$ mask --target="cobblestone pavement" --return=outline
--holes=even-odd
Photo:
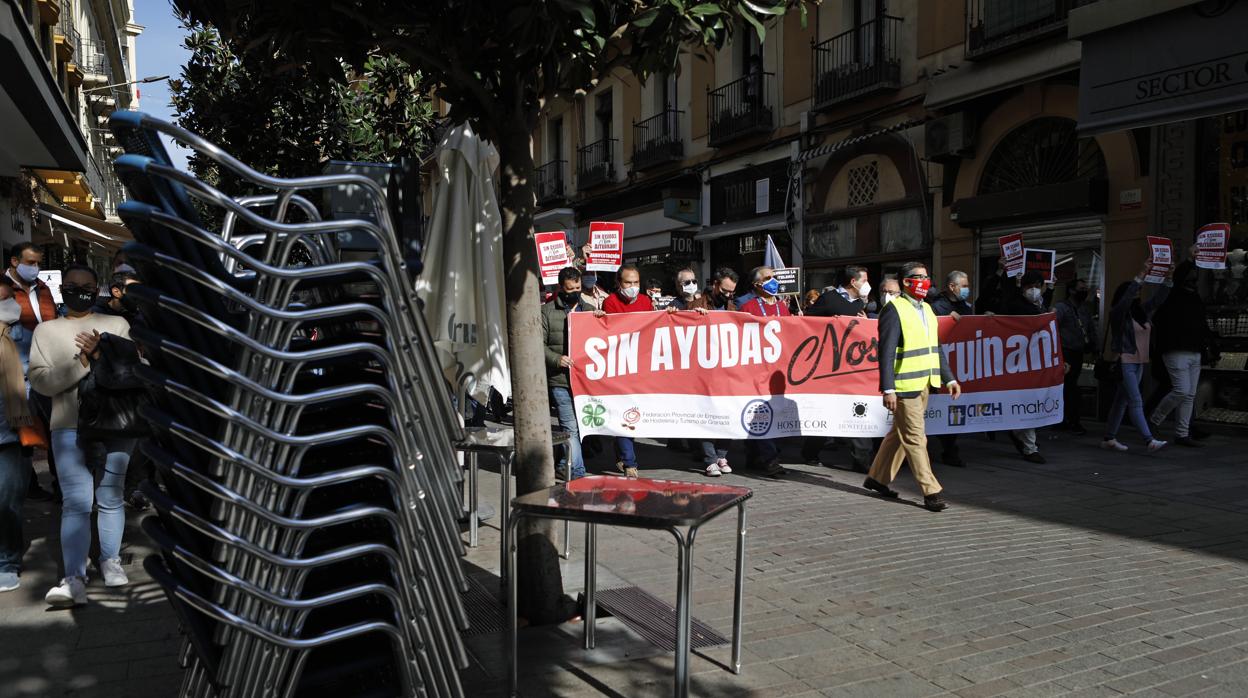
[[[868,496],[859,488],[862,476],[839,468],[795,465],[787,479],[769,480],[738,471],[721,479],[755,488],[749,507],[744,665],[740,677],[725,671],[728,647],[709,649],[693,660],[695,696],[857,696],[1248,695],[1248,463],[1245,439],[1214,435],[1205,449],[1119,454],[1100,451],[1094,437],[1041,439],[1048,465],[1026,464],[1005,440],[963,439],[967,469],[937,468],[952,508],[938,515],[924,511],[914,484],[903,472],[900,503]],[[51,506],[27,506],[35,534],[22,589],[0,597],[0,697],[38,695],[167,696],[176,692],[177,628],[158,591],[142,577],[138,564],[147,552],[136,529],[128,537],[135,583],[122,591],[91,585],[92,605],[72,612],[47,612],[40,599],[56,573]],[[528,696],[670,696],[672,659],[610,618],[601,625],[597,651],[578,650],[579,624],[522,630],[522,683]],[[599,534],[600,587],[628,582],[671,601],[675,586],[675,547],[668,534],[604,528]],[[725,517],[700,532],[695,554],[695,615],[726,634],[731,630],[734,522]],[[473,698],[502,695],[501,636],[482,634],[469,643],[479,666],[465,675]],[[691,479],[701,478],[689,455],[652,444],[638,449],[644,475]],[[496,586],[498,531],[488,524],[468,560],[489,589]],[[580,530],[574,530],[572,559],[566,564],[565,589],[574,594],[581,584]],[[482,492],[496,504],[496,476],[486,473]],[[848,461],[845,449],[824,453],[833,465]]]

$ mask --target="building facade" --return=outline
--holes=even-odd
[[[609,75],[584,97],[550,105],[534,136],[541,229],[567,229],[578,246],[593,219],[625,222],[625,257],[671,288],[674,269],[691,265],[706,278],[720,265],[744,272],[763,261],[765,239],[770,234],[787,265],[803,268],[805,288],[824,288],[847,264],[866,264],[875,280],[911,259],[926,261],[936,277],[956,269],[971,273],[973,288],[997,267],[999,236],[1022,231],[1026,245],[1057,251],[1056,301],[1064,297],[1064,281],[1085,278],[1100,291],[1101,311],[1117,284],[1134,276],[1147,256],[1146,235],[1163,234],[1185,250],[1203,223],[1231,222],[1234,248],[1245,247],[1248,156],[1247,74],[1235,41],[1248,23],[1248,1],[1213,0],[823,0],[803,25],[796,12],[769,22],[764,41],[742,26],[718,54],[686,53],[674,74],[642,80],[627,74]],[[1242,248],[1209,297],[1242,307],[1247,291]],[[1155,52],[1150,80],[1131,73],[1135,58]],[[1207,55],[1210,69],[1184,72],[1184,56]],[[1096,69],[1084,60],[1087,49],[1096,52]],[[1234,396],[1204,405],[1242,403]]]
[[[138,109],[135,42],[143,27],[134,22],[132,0],[0,0],[0,52],[5,70],[0,72],[0,121],[6,125],[0,136],[0,241],[6,251],[19,242],[33,242],[45,249],[45,269],[57,269],[70,262],[87,263],[103,274],[111,273],[111,257],[130,237],[116,215],[116,206],[125,196],[110,163],[120,151],[107,127],[108,116],[116,109]]]

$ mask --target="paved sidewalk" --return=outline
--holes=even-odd
[[[1207,449],[1118,454],[1100,451],[1093,436],[1052,440],[1040,435],[1047,466],[1022,462],[1006,440],[963,439],[969,469],[937,468],[952,508],[938,515],[925,511],[907,473],[900,478],[901,502],[882,501],[860,490],[862,476],[845,470],[796,465],[783,480],[766,480],[738,470],[721,481],[745,483],[757,492],[749,507],[744,668],[741,677],[725,671],[728,647],[711,649],[693,660],[693,693],[705,696],[893,696],[1248,695],[1248,440],[1215,435]],[[134,586],[116,592],[93,584],[91,607],[71,612],[46,612],[40,599],[55,575],[50,506],[29,505],[35,534],[21,591],[0,596],[0,697],[42,695],[167,696],[177,691],[177,628],[157,590],[138,573]],[[672,659],[610,618],[602,623],[597,651],[578,650],[580,625],[525,629],[522,637],[525,696],[670,696]],[[675,547],[668,534],[604,528],[599,534],[600,586],[632,583],[669,601],[675,596]],[[731,628],[734,522],[725,517],[700,532],[695,555],[695,615],[727,635]],[[501,634],[474,636],[469,645],[480,666],[465,675],[473,698],[502,695]],[[698,480],[700,470],[690,456],[651,444],[638,449],[644,475]],[[491,521],[468,560],[488,590],[497,587],[498,534]],[[575,594],[581,585],[581,531],[574,528],[572,559],[565,564],[565,589]],[[497,505],[497,475],[484,472],[482,493]],[[147,552],[134,530],[127,548],[138,564]],[[845,449],[824,453],[833,464],[849,461]],[[605,455],[590,468],[609,466]]]

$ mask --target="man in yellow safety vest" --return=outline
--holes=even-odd
[[[937,318],[930,305],[923,302],[932,285],[925,264],[911,261],[902,267],[902,294],[883,307],[878,318],[878,356],[884,407],[893,413],[893,427],[884,439],[863,486],[886,497],[895,498],[899,494],[887,486],[896,476],[904,459],[924,493],[924,507],[936,513],[948,507],[941,496],[942,488],[932,472],[926,447],[925,416],[930,391],[946,385],[955,400],[961,395],[960,386],[953,378],[938,339]]]

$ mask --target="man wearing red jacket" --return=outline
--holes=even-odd
[[[21,308],[20,321],[11,326],[10,335],[18,349],[22,365],[23,377],[27,374],[31,346],[34,330],[39,323],[58,318],[56,304],[49,287],[38,276],[44,255],[37,246],[29,242],[15,244],[10,250],[9,264],[6,273],[12,282],[13,296]],[[54,499],[55,494],[43,489],[40,485],[32,464],[29,468],[28,497],[35,500],[46,501]],[[30,395],[37,414],[47,421],[51,411],[51,400],[36,393]],[[48,457],[53,479],[53,489],[57,486],[53,456],[49,451]],[[34,452],[28,447],[23,447],[23,457],[29,464]]]
[[[640,293],[641,287],[639,271],[635,265],[627,264],[621,266],[617,274],[617,290],[605,299],[602,310],[594,314],[610,314],[654,311],[650,297]],[[617,459],[617,469],[628,478],[636,478],[638,474],[634,441],[631,437],[616,437],[615,444]]]

